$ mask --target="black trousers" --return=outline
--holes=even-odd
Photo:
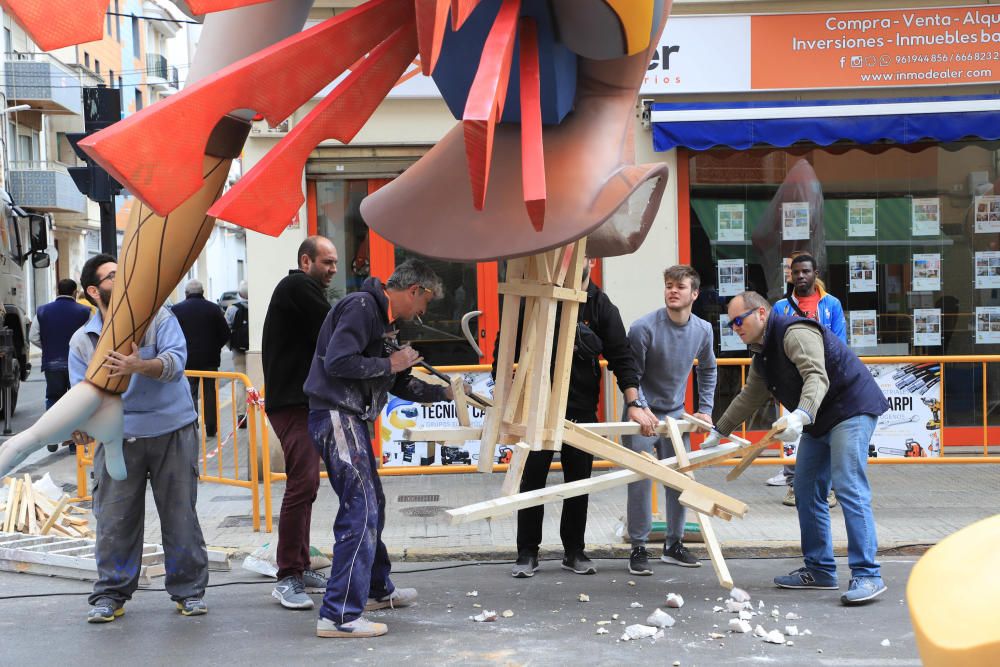
[[[560,535],[565,553],[570,554],[584,550],[589,495],[581,495],[563,501],[560,528]],[[519,555],[537,555],[541,543],[544,514],[544,504],[517,511],[517,547]],[[524,492],[543,488],[554,456],[553,451],[533,451],[528,455],[519,491]],[[560,453],[565,483],[589,478],[592,472],[593,456],[564,443]],[[598,421],[596,413],[567,413],[567,420],[580,423],[590,423]]]
[[[204,425],[207,438],[215,435],[217,431],[216,393],[216,380],[212,378],[190,377],[188,379],[194,404],[196,411],[200,411],[199,394],[199,386],[203,381],[204,387]],[[207,370],[219,370],[217,369],[204,369]]]
[[[70,389],[69,370],[45,370],[44,374],[46,382],[46,392],[45,399],[46,411],[50,408]]]

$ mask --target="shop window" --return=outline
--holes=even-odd
[[[721,337],[720,321],[730,297],[745,288],[763,294],[773,303],[787,293],[784,268],[793,252],[807,251],[814,255],[827,291],[841,301],[845,312],[849,344],[860,356],[1000,354],[1000,144],[970,141],[945,144],[816,147],[811,145],[785,149],[717,150],[691,154],[688,161],[690,184],[690,260],[702,276],[702,292],[694,311],[715,326],[717,352],[722,358],[747,356],[738,338]],[[947,367],[945,420],[950,426],[982,424],[981,364]],[[990,424],[1000,424],[1000,376],[1000,367],[991,364],[987,400]],[[720,408],[724,408],[739,387],[739,369],[720,369]],[[758,425],[771,417],[761,414]]]

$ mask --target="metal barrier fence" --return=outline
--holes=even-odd
[[[240,373],[197,371],[185,371],[188,378],[199,378],[199,432],[201,440],[200,472],[202,481],[250,489],[254,532],[261,530],[261,493],[263,497],[264,531],[273,531],[272,483],[286,480],[286,474],[272,471],[268,430],[264,421],[263,402],[252,388],[248,377]],[[947,356],[880,357],[861,357],[867,365],[890,364],[929,363],[940,364],[941,380],[940,385],[942,394],[947,364],[980,364],[982,372],[982,454],[907,458],[873,458],[868,461],[874,464],[971,464],[1000,463],[1000,456],[991,456],[989,450],[988,364],[1000,364],[1000,356],[951,355]],[[216,446],[210,450],[204,427],[204,383],[206,379],[228,380],[229,410],[232,432],[216,442]],[[478,471],[476,465],[451,465],[447,466],[393,466],[380,468],[381,476],[395,476],[469,473]],[[93,465],[94,442],[77,448],[77,500],[88,500],[86,467]],[[619,404],[613,376],[602,360],[605,420],[614,420],[619,413]],[[241,385],[250,388],[250,398],[246,402],[246,452],[242,459],[237,396]],[[719,366],[740,367],[741,386],[745,384],[750,358],[725,358],[716,360]],[[775,445],[781,454],[776,457],[759,457],[753,465],[773,465],[794,464],[794,457],[785,457],[783,450]],[[444,373],[464,373],[489,371],[489,365],[440,367]],[[221,423],[222,402],[220,393],[216,405],[217,423]],[[594,469],[605,469],[614,467],[608,461],[596,461]],[[498,463],[493,466],[494,472],[507,472],[507,464]],[[242,477],[239,471],[242,460],[246,464],[246,474]],[[735,465],[740,459],[729,459],[721,465]],[[746,437],[749,430],[744,422],[741,434]],[[381,451],[381,442],[375,437],[375,446]],[[229,455],[223,451],[231,444],[232,451]],[[554,462],[553,468],[560,471],[561,465]],[[320,471],[321,478],[327,478],[326,471]],[[377,421],[375,433],[381,433]],[[943,429],[944,415],[942,411],[941,420]]]

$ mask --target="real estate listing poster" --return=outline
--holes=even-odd
[[[782,220],[783,240],[801,240],[809,238],[809,202],[786,202],[782,204]]]
[[[745,205],[741,204],[720,204],[717,209],[717,219],[718,241],[743,241],[745,238]]]
[[[912,234],[916,236],[940,235],[940,203],[939,198],[914,198],[912,201]]]
[[[975,287],[978,289],[993,289],[1000,288],[1000,251],[981,251],[975,253],[975,265],[974,269],[975,281]]]
[[[876,236],[876,200],[872,199],[860,199],[856,200],[848,200],[848,237],[872,237]]]
[[[720,314],[720,347],[722,351],[744,351],[748,348],[742,341],[733,329],[729,325],[730,319],[726,313]]]
[[[850,292],[875,292],[877,288],[875,275],[876,259],[876,255],[850,255],[848,265],[850,285]]]
[[[936,291],[941,289],[941,276],[940,271],[941,257],[938,253],[924,254],[913,254],[912,262],[913,274],[913,291]]]
[[[1000,196],[994,195],[988,195],[984,196],[978,196],[974,198],[975,224],[975,233],[1000,233]]]
[[[1000,307],[994,306],[976,307],[976,344],[1000,344]]]
[[[739,294],[745,290],[745,267],[744,260],[740,259],[723,259],[718,261],[719,289],[720,296],[734,296]]]
[[[915,309],[913,313],[913,333],[915,346],[941,346],[941,310],[937,308],[931,309]]]
[[[850,323],[850,345],[854,348],[869,348],[877,346],[877,315],[875,310],[862,310],[858,311],[851,311],[849,319]]]

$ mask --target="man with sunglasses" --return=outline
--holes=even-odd
[[[431,300],[442,295],[441,281],[423,261],[409,259],[398,266],[385,284],[373,277],[366,279],[359,291],[347,295],[334,306],[321,327],[309,374],[303,388],[309,399],[309,430],[314,444],[325,463],[330,483],[341,501],[334,524],[335,541],[333,563],[316,630],[318,637],[375,637],[388,632],[385,624],[368,621],[363,615],[364,611],[411,606],[418,598],[415,588],[396,589],[389,577],[391,566],[381,535],[384,524],[385,501],[371,444],[369,427],[383,410],[389,392],[401,398],[424,403],[452,400],[451,388],[429,384],[413,376],[409,369],[422,360],[413,347],[395,345],[398,323],[423,316]]]
[[[787,316],[772,312],[766,300],[755,292],[745,292],[733,298],[727,307],[732,327],[754,356],[745,386],[719,420],[702,447],[714,447],[772,396],[783,404],[796,407],[776,421],[771,428],[782,429],[776,437],[786,443],[801,437],[798,453],[795,492],[805,566],[773,581],[780,588],[838,590],[838,580],[834,559],[827,496],[832,484],[836,487],[843,511],[848,539],[848,561],[852,574],[849,590],[840,597],[844,605],[864,604],[886,591],[876,559],[877,539],[871,501],[871,491],[866,474],[868,445],[878,417],[888,409],[888,402],[867,368],[839,337],[812,319]]]
[[[207,614],[207,607],[202,599],[208,582],[207,552],[196,509],[198,477],[199,441],[196,432],[197,417],[184,371],[187,353],[184,335],[175,316],[167,308],[160,308],[139,344],[132,343],[130,352],[110,352],[104,365],[111,370],[110,377],[130,376],[128,389],[122,396],[124,419],[124,455],[128,476],[120,481],[111,478],[104,462],[104,447],[98,447],[94,459],[93,509],[97,523],[96,554],[98,577],[89,601],[92,606],[86,619],[91,623],[109,623],[124,614],[124,606],[138,587],[142,553],[146,487],[148,478],[160,519],[166,567],[165,587],[182,616]],[[114,258],[103,253],[88,260],[82,270],[80,283],[88,300],[98,307],[97,312],[70,340],[69,371],[72,385],[83,381],[109,309],[118,266]],[[90,442],[90,436],[77,430],[72,436],[78,445]]]

